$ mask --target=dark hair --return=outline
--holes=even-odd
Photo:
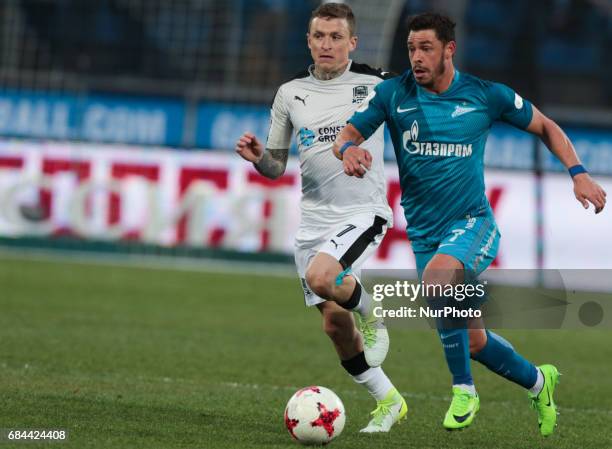
[[[434,30],[437,38],[445,44],[451,41],[455,41],[455,29],[456,23],[447,16],[437,13],[424,13],[411,17],[408,23],[408,32],[413,31]]]
[[[312,12],[308,25],[308,29],[309,31],[314,18],[331,18],[346,19],[348,24],[349,31],[351,36],[355,35],[356,24],[355,17],[352,10],[348,5],[341,3],[323,3]]]

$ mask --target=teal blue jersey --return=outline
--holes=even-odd
[[[402,192],[401,201],[408,225],[407,230],[415,251],[427,251],[437,247],[453,222],[459,219],[493,213],[485,195],[484,172],[484,147],[492,124],[499,120],[525,130],[530,123],[533,113],[531,104],[505,85],[487,81],[457,71],[449,89],[441,94],[431,93],[417,84],[410,69],[401,76],[387,80],[377,85],[369,98],[349,121],[367,139],[383,122],[387,122],[396,155]]]

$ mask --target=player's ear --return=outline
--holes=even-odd
[[[312,49],[311,44],[310,38],[310,34],[308,31],[306,34],[308,48],[311,49]]]
[[[352,51],[356,49],[358,39],[356,35],[354,35],[349,38],[350,46],[350,51]]]
[[[445,47],[445,52],[447,52],[447,56],[450,58],[451,58],[455,55],[456,51],[456,42],[454,41],[450,41]]]

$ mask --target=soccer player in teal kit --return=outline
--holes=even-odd
[[[491,264],[496,255],[500,237],[491,208],[485,194],[483,153],[489,130],[494,121],[503,121],[537,135],[568,169],[573,179],[575,196],[586,209],[592,203],[597,214],[605,207],[605,192],[588,174],[581,164],[571,143],[560,127],[506,85],[482,80],[456,70],[452,63],[456,47],[453,20],[441,15],[428,13],[413,17],[409,25],[408,50],[411,68],[401,76],[380,83],[338,136],[333,151],[343,162],[345,173],[351,176],[364,177],[372,162],[371,154],[358,146],[384,122],[388,125],[396,155],[402,191],[402,200],[419,275],[426,285],[446,285],[472,281]],[[453,381],[453,399],[442,424],[449,430],[464,428],[471,424],[479,408],[479,400],[471,374],[470,357],[501,376],[524,387],[537,412],[541,435],[551,435],[556,424],[556,409],[553,396],[559,373],[553,365],[536,366],[516,352],[510,343],[497,334],[484,329],[483,323],[473,319],[450,326],[437,326]]]

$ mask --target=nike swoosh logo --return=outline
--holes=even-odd
[[[547,406],[551,406],[551,404],[550,393],[548,389],[547,390],[547,395],[548,401]]]
[[[408,112],[413,111],[419,108],[417,107],[409,108],[405,109],[401,109],[399,105],[397,108],[397,112],[400,113]]]
[[[465,421],[472,413],[473,412],[470,412],[462,416],[453,415],[454,419],[458,422],[461,423]]]
[[[445,243],[441,244],[437,247],[440,248],[446,246],[452,246],[455,244],[453,243]]]

